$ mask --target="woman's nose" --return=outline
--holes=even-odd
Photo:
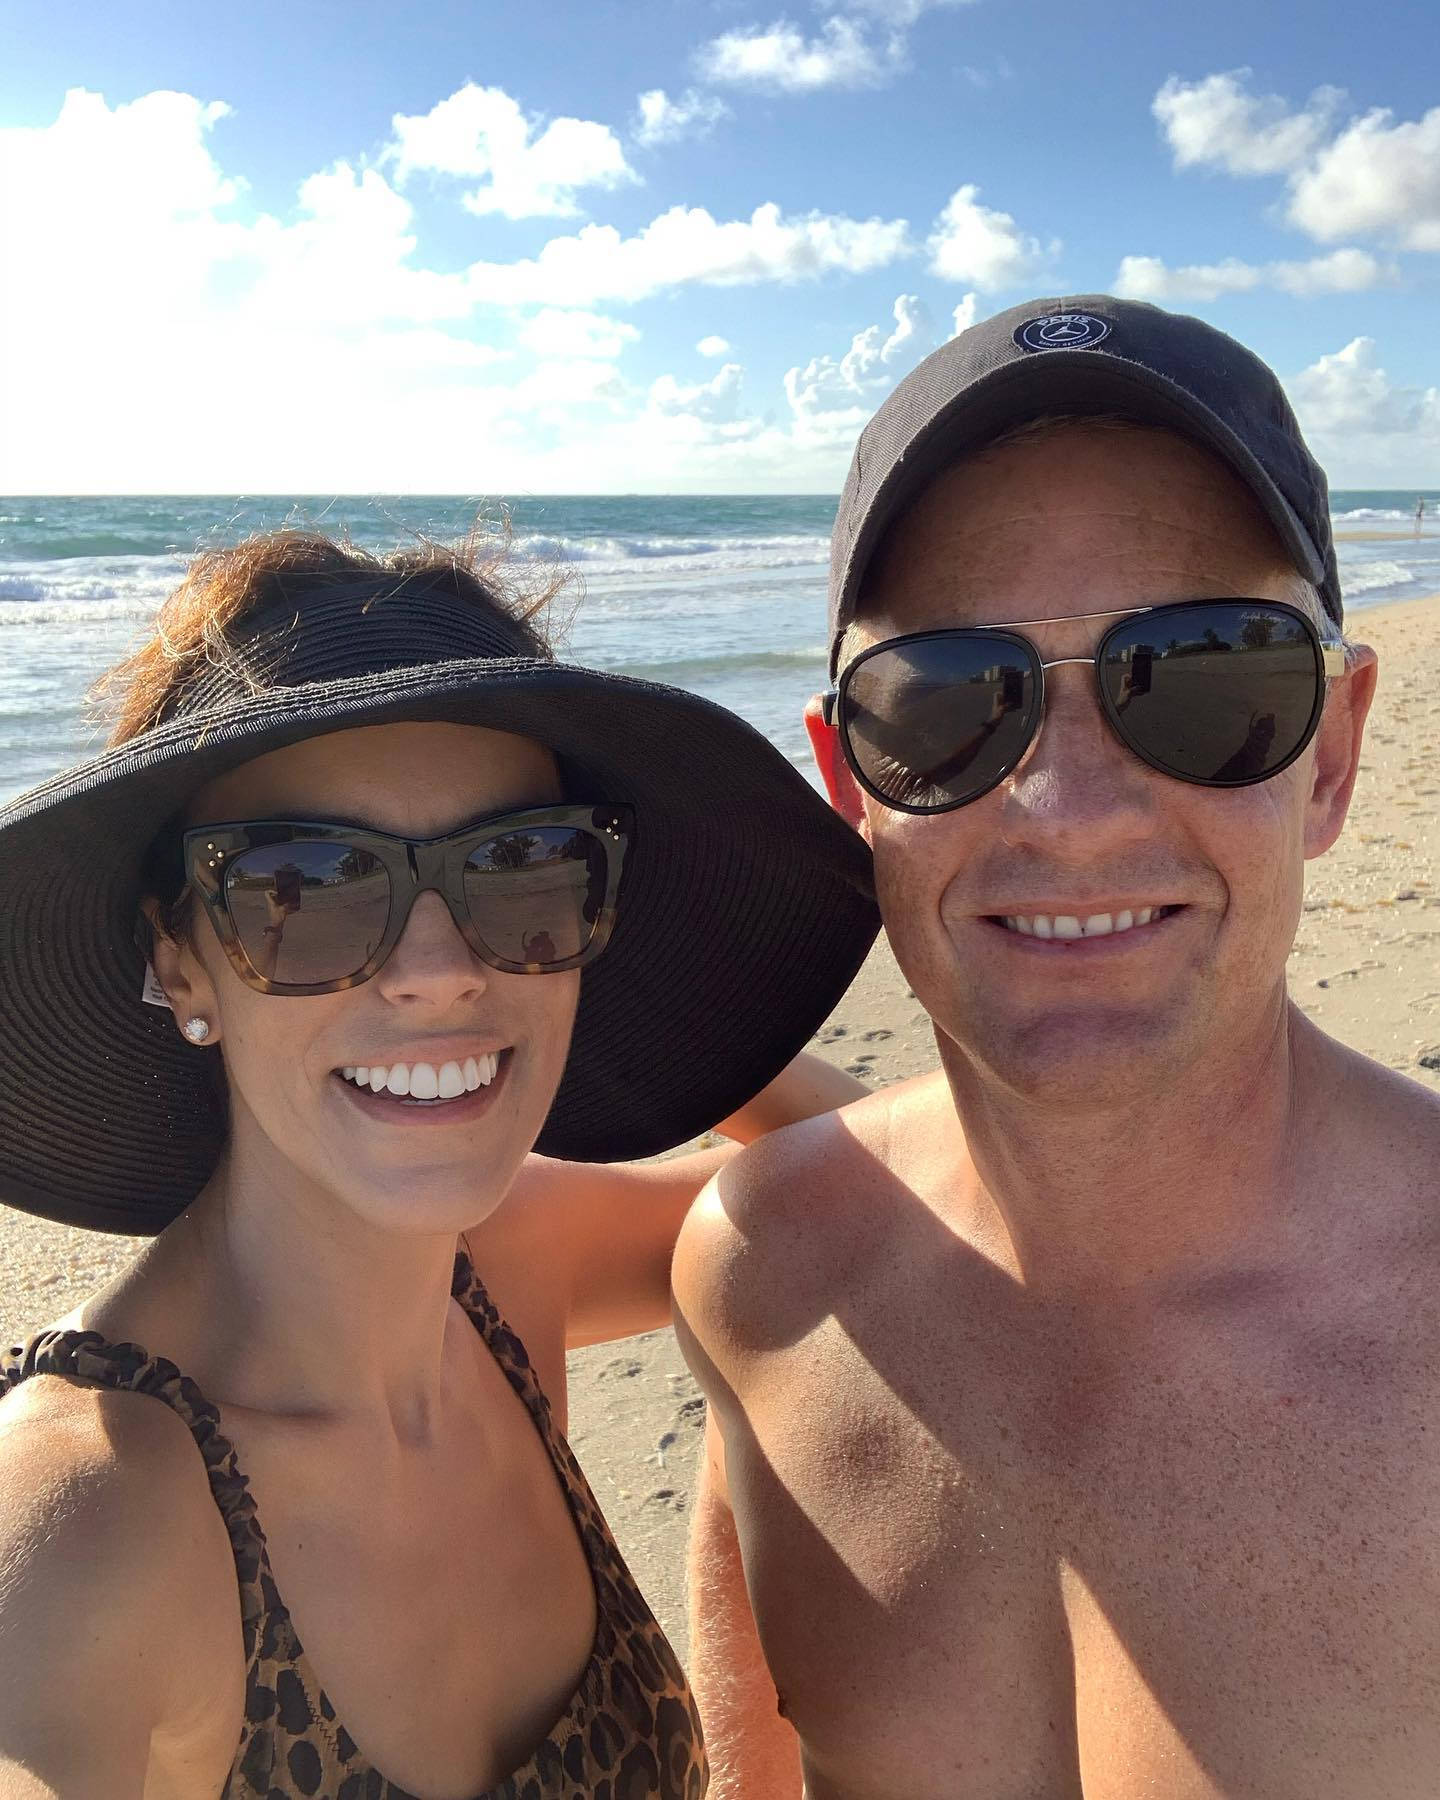
[[[490,972],[463,937],[440,894],[427,890],[416,897],[398,943],[376,978],[388,998],[397,1001],[422,1001],[444,1006],[484,992]]]

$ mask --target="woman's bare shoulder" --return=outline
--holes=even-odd
[[[65,1755],[83,1759],[90,1737],[99,1747],[129,1745],[142,1723],[146,1734],[178,1730],[230,1695],[243,1706],[243,1659],[233,1557],[225,1525],[211,1497],[205,1465],[183,1421],[152,1397],[87,1387],[54,1374],[27,1379],[0,1401],[0,1760],[54,1712],[53,1724],[76,1738]],[[83,1725],[72,1703],[76,1692],[86,1695]]]

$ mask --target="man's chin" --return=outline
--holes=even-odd
[[[953,1033],[936,1024],[943,1063],[963,1085],[1002,1090],[1046,1108],[1085,1112],[1129,1111],[1144,1095],[1158,1094],[1193,1061],[1196,1049],[1193,1017],[1180,1017],[1175,1011],[1092,1004],[1051,1009],[1018,1021],[1013,1015],[984,1022],[968,1020]]]

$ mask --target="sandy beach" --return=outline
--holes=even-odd
[[[1297,1004],[1342,1040],[1432,1086],[1440,1086],[1440,891],[1434,866],[1440,854],[1440,601],[1438,597],[1360,611],[1351,619],[1351,635],[1378,647],[1383,666],[1351,820],[1337,848],[1310,869],[1303,919],[1291,961],[1291,989]],[[571,1437],[639,1580],[678,1647],[685,1648],[683,1565],[688,1499],[704,1407],[668,1332],[576,1353],[571,1360]],[[12,1345],[68,1309],[132,1255],[136,1242],[57,1227],[0,1208],[0,1331]],[[816,1040],[820,1053],[878,1085],[933,1067],[934,1049],[928,1024],[882,943]]]

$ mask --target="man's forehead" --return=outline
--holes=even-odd
[[[1152,427],[1077,419],[1058,422],[1040,433],[1022,433],[945,466],[891,525],[869,565],[857,619],[863,637],[865,617],[882,613],[893,626],[942,604],[947,611],[1014,591],[1018,605],[1034,583],[1090,589],[1109,574],[1127,586],[1153,578],[1158,594],[1194,582],[1242,592],[1244,577],[1293,572],[1280,540],[1249,491],[1216,455],[1176,434]]]

